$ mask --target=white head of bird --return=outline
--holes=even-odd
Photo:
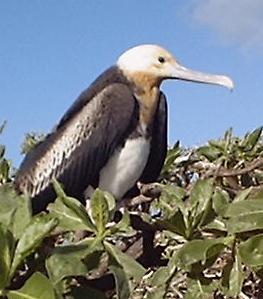
[[[155,78],[156,84],[159,85],[164,79],[175,79],[196,82],[201,83],[214,84],[224,86],[232,90],[234,86],[233,82],[228,76],[209,74],[200,72],[189,69],[179,64],[175,58],[168,51],[157,45],[146,44],[134,47],[123,53],[119,58],[117,62],[118,67],[128,76],[133,76],[137,74],[143,74],[152,78]]]

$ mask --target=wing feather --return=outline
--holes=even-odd
[[[91,99],[86,99],[86,105],[84,105],[76,113],[64,118],[63,122],[42,142],[29,152],[22,164],[15,180],[15,185],[20,192],[27,193],[43,202],[39,206],[44,205],[55,198],[47,198],[54,196],[54,192],[50,186],[53,179],[56,178],[64,184],[65,190],[69,195],[73,196],[80,197],[86,187],[95,180],[98,175],[100,170],[105,164],[114,150],[131,131],[137,125],[138,117],[137,103],[130,89],[127,85],[119,83],[114,83],[107,86],[103,89]],[[37,200],[34,200],[38,206]]]
[[[153,125],[151,147],[150,154],[145,168],[143,173],[140,179],[140,181],[144,183],[148,183],[153,182],[158,179],[164,163],[166,157],[167,151],[167,101],[165,96],[161,91],[158,107],[156,111],[155,120]]]

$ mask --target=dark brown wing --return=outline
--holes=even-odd
[[[146,183],[153,182],[158,179],[166,157],[167,151],[167,101],[165,96],[161,91],[157,111],[156,109],[156,113],[153,126],[152,135],[151,148],[149,157],[146,166],[140,179],[141,182]]]
[[[96,182],[100,170],[105,164],[114,150],[125,138],[137,124],[138,118],[138,110],[137,103],[130,89],[127,85],[119,83],[113,83],[106,86],[102,89],[90,99],[86,99],[86,105],[83,101],[81,109],[77,109],[69,110],[69,115],[65,115],[55,131],[48,135],[47,138],[28,154],[22,164],[16,178],[15,183],[16,187],[20,192],[27,193],[33,198],[33,210],[37,212],[45,208],[47,204],[55,198],[54,193],[51,183],[54,178],[58,179],[64,186],[67,194],[78,198],[82,201],[84,190],[91,184]]]

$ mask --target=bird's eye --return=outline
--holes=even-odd
[[[160,63],[164,63],[165,62],[165,58],[161,56],[160,57],[159,55],[158,60]]]

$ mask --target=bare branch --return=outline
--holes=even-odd
[[[258,158],[249,164],[245,167],[241,169],[226,169],[222,167],[220,167],[217,169],[216,167],[211,169],[206,173],[206,177],[210,176],[225,177],[231,177],[245,174],[250,172],[263,166],[263,160],[262,158]]]

